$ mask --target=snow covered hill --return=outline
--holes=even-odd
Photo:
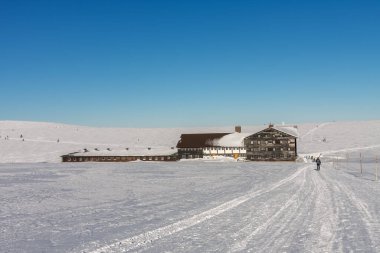
[[[39,164],[35,162],[57,162],[60,155],[80,149],[97,147],[101,149],[150,146],[154,147],[175,146],[181,133],[204,132],[227,132],[232,128],[147,129],[95,128],[48,123],[18,122],[0,122],[0,246],[1,252],[88,252],[94,253],[135,252],[380,252],[380,198],[380,182],[375,180],[380,164],[372,162],[359,163],[354,159],[360,152],[365,158],[380,155],[380,121],[352,122],[335,122],[299,125],[299,154],[303,156],[323,153],[322,171],[314,171],[314,164],[281,162],[233,163],[210,161],[199,161],[168,163],[58,163]],[[253,132],[265,126],[243,127],[243,132]],[[351,158],[335,162],[336,157],[345,157]],[[34,162],[24,164],[10,164],[10,162]]]
[[[9,121],[0,121],[0,163],[46,162],[59,162],[61,155],[80,150],[84,148],[91,149],[98,148],[102,150],[109,148],[114,149],[160,147],[174,147],[182,133],[215,132],[233,132],[233,126],[227,127],[201,128],[100,128],[70,125],[54,123]],[[319,124],[304,124],[298,125],[300,135],[298,149],[299,154],[306,154],[321,153],[325,154],[343,151],[347,151],[347,149],[360,150],[364,148],[369,149],[380,149],[380,120],[375,121],[345,122],[331,122]],[[253,133],[266,127],[261,125],[259,126],[243,126],[241,131]]]

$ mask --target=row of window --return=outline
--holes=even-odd
[[[243,151],[246,149],[244,148],[210,148],[208,149],[204,149],[203,152],[217,151],[218,152],[233,151]]]
[[[201,148],[183,148],[179,149],[179,151],[200,151],[203,149]]]
[[[233,154],[223,154],[224,157],[235,157],[235,155]],[[237,157],[244,157],[247,155],[245,153],[241,153],[239,154],[235,154],[239,156]],[[209,154],[207,155],[203,155],[206,157],[210,157],[214,156]]]
[[[285,137],[288,135],[284,135],[279,133],[273,133],[271,134],[262,134],[258,135],[258,138],[268,138],[276,136],[277,137]]]
[[[203,150],[211,151],[213,150],[217,151],[218,150],[243,150],[246,148],[242,147],[207,147],[203,148]],[[183,148],[179,149],[179,151],[198,151],[202,150],[202,148]]]
[[[294,158],[295,156],[291,154],[283,155],[285,154],[272,154],[270,155],[250,155],[252,156],[248,155],[247,158],[247,159],[251,160],[266,159],[279,159],[290,158]]]
[[[287,144],[295,143],[295,141],[293,140],[269,140],[263,141],[254,140],[250,141],[250,144],[254,144],[252,145],[258,144],[258,145],[266,143],[264,144],[284,144],[289,143]]]
[[[202,157],[199,155],[182,155],[182,157],[180,158],[185,159],[200,158]]]
[[[256,152],[261,151],[277,151],[275,150],[279,151],[277,150],[283,151],[287,150],[288,151],[295,151],[295,148],[287,147],[289,148],[277,148],[279,149],[269,147],[267,148],[254,148],[248,149],[248,151],[252,151]]]
[[[175,157],[167,156],[151,156],[147,157],[143,156],[141,157],[68,157],[67,156],[66,161],[71,162],[88,162],[95,161],[93,162],[100,161],[134,161],[139,159],[145,161],[149,160],[150,161],[158,161],[171,160],[175,160]]]

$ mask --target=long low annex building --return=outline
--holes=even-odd
[[[176,150],[172,148],[165,149],[161,148],[131,149],[128,148],[124,150],[92,150],[90,151],[86,149],[76,152],[61,156],[63,162],[121,162],[144,161],[159,161],[163,162],[178,161],[178,156]]]

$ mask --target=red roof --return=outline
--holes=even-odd
[[[209,147],[213,147],[213,141],[221,138],[226,135],[231,134],[229,133],[203,133],[201,134],[183,134],[182,133],[181,138],[177,144],[177,148],[198,148]]]

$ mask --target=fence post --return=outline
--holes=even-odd
[[[362,161],[362,155],[360,152],[360,163],[361,177],[363,174]]]
[[[376,181],[378,181],[378,170],[379,168],[378,163],[379,161],[377,160],[379,160],[377,155],[376,158]]]
[[[339,170],[340,169],[339,165],[340,161],[339,162],[339,157],[335,158],[337,159],[337,169]]]

